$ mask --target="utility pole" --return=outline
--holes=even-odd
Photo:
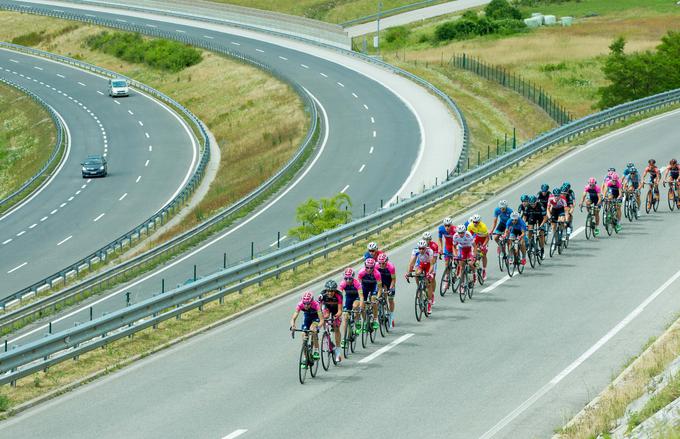
[[[380,21],[382,8],[383,4],[381,0],[379,0],[378,2],[378,6],[377,27],[377,51],[379,57],[380,55]]]

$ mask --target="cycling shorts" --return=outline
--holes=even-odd
[[[500,222],[497,226],[493,233],[495,235],[499,235],[505,232],[507,226],[506,225],[504,222]]]
[[[554,223],[558,222],[559,217],[565,215],[565,209],[562,207],[558,208],[553,208],[551,211],[550,221]]]
[[[617,198],[621,197],[620,196],[620,192],[619,188],[614,187],[610,187],[612,188],[609,188],[608,193],[612,195],[612,197]]]
[[[473,247],[461,247],[458,252],[457,259],[465,260],[470,259],[474,256],[473,253]]]
[[[377,283],[372,291],[369,291],[365,289],[363,289],[363,296],[365,301],[367,301],[369,297],[369,296],[373,296],[377,294]]]
[[[678,180],[678,179],[680,176],[680,171],[675,170],[671,170],[669,173],[669,178],[672,180]]]
[[[477,246],[481,246],[485,243],[486,239],[486,237],[475,236],[474,241]]]
[[[304,316],[301,329],[304,330],[308,330],[310,329],[312,324],[316,322],[317,323],[320,321],[318,317],[318,315],[310,313],[305,313]]]
[[[355,301],[359,300],[359,298],[358,293],[346,293],[345,296],[343,303],[343,310],[346,311],[350,311],[353,309],[353,305]]]

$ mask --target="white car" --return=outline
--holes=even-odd
[[[129,88],[127,80],[120,78],[113,79],[108,79],[108,92],[109,96],[113,97],[124,96],[129,96]]]

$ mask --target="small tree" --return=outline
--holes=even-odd
[[[352,206],[350,198],[347,194],[340,193],[331,198],[309,199],[297,207],[296,212],[296,219],[300,225],[289,230],[288,234],[300,240],[303,240],[334,228],[347,222],[351,219],[351,212],[348,208]]]
[[[513,19],[518,20],[522,18],[522,14],[517,8],[513,6],[506,0],[492,0],[485,8],[485,14],[488,18],[493,20],[508,19]]]

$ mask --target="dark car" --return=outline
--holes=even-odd
[[[82,164],[82,174],[83,178],[96,177],[105,177],[107,174],[107,164],[106,160],[103,156],[99,155],[89,155]]]

